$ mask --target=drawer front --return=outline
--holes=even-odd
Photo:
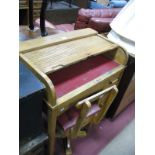
[[[33,15],[34,19],[40,17],[40,10],[34,10]]]
[[[27,0],[19,0],[19,3],[22,4],[28,4]]]
[[[42,1],[34,1],[34,9],[40,9],[42,4]]]
[[[109,77],[107,81],[109,82],[107,84],[111,85],[109,86],[114,85],[118,85],[119,81],[120,81],[122,72],[119,72],[113,75],[114,76]],[[105,85],[106,85],[106,84],[105,83]]]
[[[19,3],[19,8],[28,7],[28,1],[26,0],[20,0]]]
[[[71,102],[73,103],[68,103],[71,101],[67,100],[69,101],[65,103],[65,102],[58,106],[58,115],[60,115],[68,109],[69,109],[69,107],[75,104],[80,100],[89,96],[95,93],[101,92],[100,91],[112,86],[115,85],[117,86],[118,85],[121,78],[121,77],[123,70],[120,71],[112,75],[108,78],[102,81],[97,81],[99,82],[91,87],[91,88],[84,92],[81,92],[77,97],[76,95],[74,99],[70,99],[72,100]]]
[[[40,10],[42,5],[42,1],[38,0],[34,0],[36,1],[33,1],[33,8],[35,9],[39,9]],[[19,8],[28,7],[29,7],[28,4],[28,0],[19,0]]]

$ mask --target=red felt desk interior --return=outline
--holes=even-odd
[[[57,97],[60,97],[68,93],[77,88],[90,81],[107,72],[113,69],[119,65],[120,64],[118,64],[112,60],[108,59],[101,55],[97,56],[96,56],[88,58],[88,59],[75,64],[57,71],[53,73],[48,75],[49,77],[52,81],[55,87]]]

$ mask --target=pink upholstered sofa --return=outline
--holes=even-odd
[[[53,22],[46,21],[46,27],[48,27],[54,29],[60,30],[65,32],[70,31],[72,31],[78,29],[88,28],[92,28],[96,30],[100,33],[105,33],[110,31],[110,25],[109,25],[113,19],[114,19],[121,9],[122,8],[110,8],[106,9],[80,9],[78,13],[77,18],[75,22],[76,23],[69,24],[65,24],[55,25],[51,23]],[[40,21],[38,18],[35,22],[35,25],[38,26],[39,26]]]

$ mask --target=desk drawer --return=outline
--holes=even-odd
[[[95,93],[101,92],[100,91],[112,86],[115,85],[117,86],[120,80],[123,70],[122,68],[121,70],[114,74],[113,74],[107,78],[103,79],[101,78],[100,77],[94,80],[89,83],[88,83],[77,89],[66,95],[59,99],[58,100],[59,103],[57,104],[61,104],[58,107],[58,111],[59,115],[66,111],[71,106],[75,104],[80,100],[85,98]],[[80,91],[81,89],[81,93]]]

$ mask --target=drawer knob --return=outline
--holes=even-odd
[[[118,79],[113,79],[115,80],[111,80],[110,83],[111,84],[116,84],[114,83],[118,82]]]
[[[60,111],[62,112],[66,109],[64,108],[60,109]]]

